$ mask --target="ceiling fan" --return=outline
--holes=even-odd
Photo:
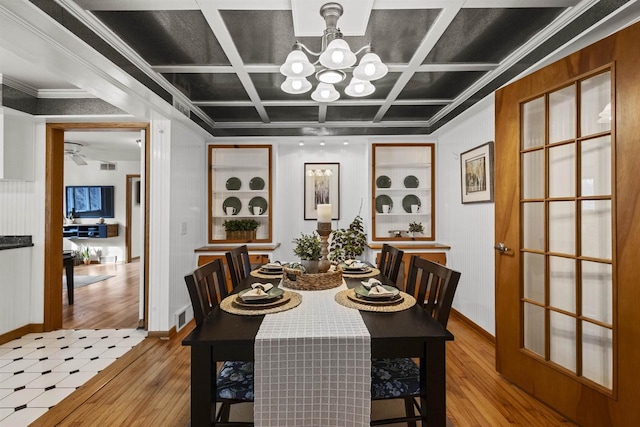
[[[65,159],[73,160],[78,166],[83,166],[88,164],[84,159],[84,155],[79,152],[83,146],[81,143],[76,142],[64,141],[64,147]]]

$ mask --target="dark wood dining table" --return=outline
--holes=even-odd
[[[453,336],[417,304],[409,309],[397,312],[360,312],[371,338],[371,358],[387,358],[410,357],[420,359],[420,387],[424,392],[420,403],[423,410],[422,425],[444,427],[446,423],[446,394],[445,345],[447,341],[453,340]],[[191,347],[191,426],[195,427],[212,425],[211,416],[216,394],[211,382],[212,375],[215,368],[213,361],[239,360],[244,361],[254,361],[254,342],[264,316],[247,316],[230,314],[217,307],[210,314],[202,324],[198,326],[183,340],[182,344]],[[249,276],[235,291],[250,287],[251,283],[268,281],[277,286],[281,279],[267,280]],[[355,288],[360,284],[361,278],[344,278],[348,288]],[[389,285],[395,285],[379,274],[376,278]]]

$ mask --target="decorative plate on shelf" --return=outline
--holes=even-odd
[[[404,186],[407,188],[416,188],[419,186],[419,182],[418,178],[412,175],[410,175],[404,178]]]
[[[254,197],[250,200],[248,205],[250,213],[253,214],[253,209],[254,207],[258,207],[262,209],[261,215],[265,214],[267,212],[268,204],[266,200],[262,197],[258,196]]]
[[[391,180],[388,176],[384,175],[380,175],[376,180],[376,186],[379,188],[389,188],[391,185]]]
[[[392,198],[386,195],[381,195],[377,197],[376,198],[376,211],[379,213],[383,213],[383,209],[382,206],[385,205],[389,205],[390,207],[390,212],[393,208],[393,203]]]
[[[263,190],[265,185],[265,184],[264,180],[260,177],[255,177],[250,180],[249,186],[251,190]]]
[[[229,190],[240,190],[242,184],[240,179],[236,177],[230,177],[226,182],[226,189]]]
[[[231,207],[235,209],[235,211],[232,215],[238,215],[242,207],[242,202],[236,197],[230,197],[226,199],[225,199],[223,203],[223,210],[226,215],[227,207]]]
[[[411,213],[411,205],[416,205],[421,206],[421,202],[419,198],[417,196],[413,195],[408,195],[403,198],[402,204],[404,209],[407,213]]]

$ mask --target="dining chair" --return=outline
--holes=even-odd
[[[219,301],[227,295],[226,280],[222,260],[218,258],[198,268],[192,273],[185,276],[185,280],[193,308],[196,325],[200,325],[213,309],[218,305]],[[229,423],[230,406],[235,403],[254,402],[254,362],[224,361],[216,376],[217,401],[221,403],[220,408],[215,417],[216,422]],[[251,423],[234,423],[232,425],[254,425]]]
[[[234,289],[242,282],[242,280],[249,276],[251,269],[247,246],[245,244],[230,251],[225,254],[231,278],[232,285]]]
[[[377,266],[381,273],[387,278],[394,283],[396,283],[402,262],[404,251],[385,243],[382,247]]]
[[[372,400],[403,399],[405,408],[405,417],[372,421],[371,426],[404,422],[413,427],[420,417],[415,415],[415,409],[421,412],[416,398],[421,397],[420,382],[420,367],[410,358],[398,358],[394,359],[372,359],[371,381],[372,385],[371,390]],[[409,272],[405,292],[416,297],[417,302],[437,321],[446,328],[454,296],[461,274],[442,265],[414,255],[410,261]]]

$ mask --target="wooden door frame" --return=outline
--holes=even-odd
[[[130,263],[132,261],[131,250],[131,233],[132,211],[132,205],[131,200],[133,191],[132,186],[132,180],[136,178],[140,178],[140,174],[126,174],[126,212],[125,239],[126,253],[125,257],[126,263]]]
[[[144,238],[143,250],[144,254],[143,278],[144,296],[144,317],[143,322],[145,330],[148,326],[149,264],[149,214],[150,198],[149,194],[150,158],[150,125],[144,122],[116,123],[46,123],[45,189],[45,225],[44,248],[44,317],[43,322],[44,332],[62,328],[62,243],[63,205],[62,200],[64,180],[64,134],[65,130],[107,131],[145,131],[144,143],[145,147],[144,165],[145,175],[144,183],[145,187]]]

